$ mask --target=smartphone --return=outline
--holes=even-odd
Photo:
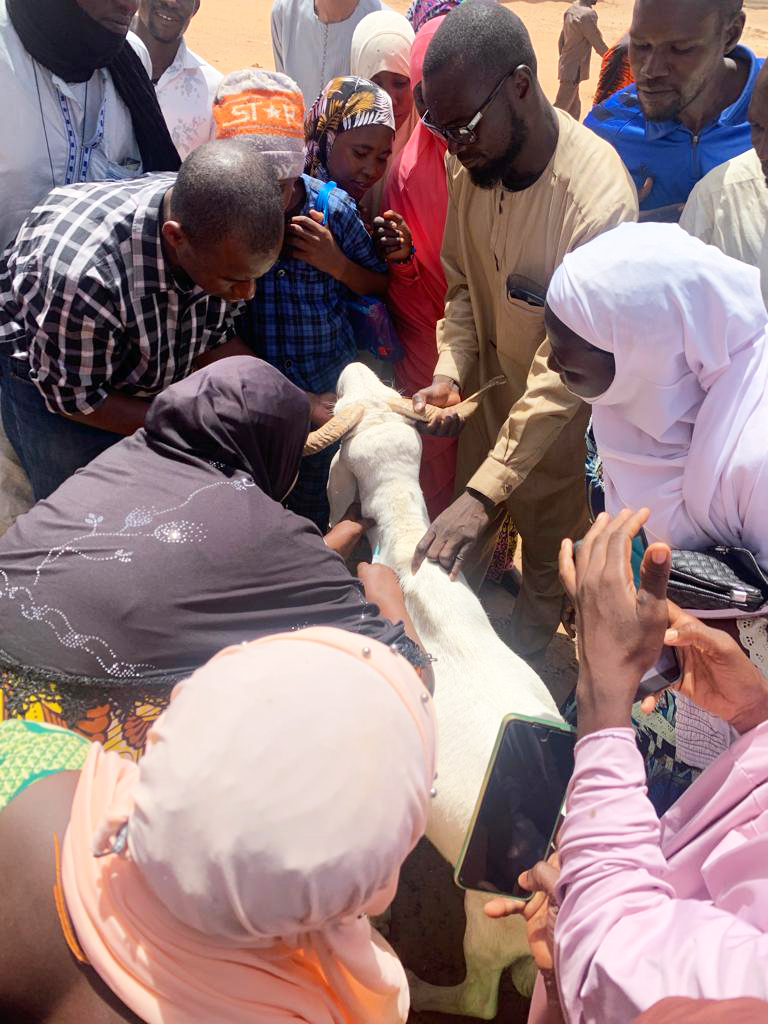
[[[463,848],[455,870],[455,880],[458,887],[528,900],[532,895],[518,885],[518,876],[548,854],[560,816],[569,780],[573,772],[576,734],[568,725],[510,714],[503,720]]]
[[[642,677],[635,698],[636,702],[663,690],[680,682],[682,677],[682,668],[677,649],[664,645],[657,663]]]

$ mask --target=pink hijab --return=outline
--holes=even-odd
[[[724,1024],[764,1024],[768,1019],[768,1003],[752,998],[745,998],[730,1000],[701,1000],[679,997],[672,997],[662,1001],[635,1019],[634,1024]]]
[[[435,321],[443,316],[446,285],[440,258],[448,201],[444,159],[446,146],[419,120],[390,174],[384,196],[383,209],[396,211],[403,216],[411,231],[417,256],[421,288],[418,302],[431,322],[433,336]],[[424,60],[428,46],[444,20],[443,16],[429,21],[416,37],[411,52],[410,74],[412,90],[422,81]],[[430,353],[431,365],[418,375],[422,380],[426,374],[431,381],[436,358],[435,351]],[[420,382],[414,390],[424,385]]]
[[[407,981],[395,953],[371,927],[367,915],[383,912],[395,894],[401,864],[425,829],[435,758],[435,724],[431,701],[410,665],[384,645],[334,628],[312,628],[227,648],[175,689],[173,700],[150,734],[146,756],[138,766],[93,745],[78,785],[63,848],[62,879],[65,900],[77,938],[89,962],[117,997],[147,1024],[284,1024],[288,1019],[323,1024],[402,1024],[409,1009]]]
[[[444,315],[446,284],[441,262],[441,252],[448,201],[444,158],[446,145],[419,121],[390,173],[384,195],[383,210],[391,209],[403,216],[412,233],[415,250],[413,263],[404,267],[391,267],[387,300],[404,350],[404,357],[395,366],[396,386],[409,396],[431,383],[437,359],[436,324]],[[431,520],[435,518],[453,501],[457,444],[455,439],[424,437],[420,481]],[[410,74],[412,89],[422,81],[424,60],[428,46],[444,20],[443,16],[430,20],[417,34],[411,52]]]

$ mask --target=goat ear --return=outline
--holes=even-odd
[[[335,454],[331,464],[327,491],[330,508],[330,527],[335,526],[341,519],[349,507],[359,498],[357,480],[352,472],[341,458],[341,450]]]

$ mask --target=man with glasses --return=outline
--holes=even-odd
[[[446,140],[449,203],[443,248],[447,285],[445,317],[436,330],[439,356],[432,385],[413,396],[416,410],[428,402],[446,410],[429,431],[447,437],[461,427],[451,408],[464,395],[503,372],[508,385],[494,389],[461,434],[457,472],[458,498],[433,524],[414,552],[415,570],[426,556],[455,576],[462,571],[477,585],[485,574],[504,515],[509,512],[523,539],[523,583],[513,616],[513,642],[518,653],[530,659],[541,655],[559,624],[563,598],[556,567],[561,538],[579,536],[587,524],[584,479],[584,436],[588,410],[547,367],[548,348],[543,317],[544,297],[552,274],[569,250],[623,221],[637,218],[636,189],[612,147],[546,101],[536,77],[536,58],[522,20],[500,5],[468,0],[448,16],[427,50],[422,87],[427,108],[423,123]]]

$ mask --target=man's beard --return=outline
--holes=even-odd
[[[640,103],[643,114],[646,120],[652,123],[660,123],[678,120],[679,116],[685,105],[679,96],[668,101],[665,106],[658,106],[652,110],[646,110],[640,97]]]
[[[684,91],[675,94],[667,100],[664,105],[659,106],[654,110],[647,112],[642,100],[642,92],[638,89],[638,97],[643,114],[647,121],[656,122],[679,121],[681,115],[704,91],[707,87],[707,78],[702,78],[693,82],[688,82]]]
[[[528,127],[523,120],[513,116],[510,126],[510,135],[507,147],[501,156],[485,164],[474,167],[468,169],[470,179],[475,186],[484,189],[491,189],[497,187],[501,181],[507,179],[510,166],[523,148],[528,138]]]

